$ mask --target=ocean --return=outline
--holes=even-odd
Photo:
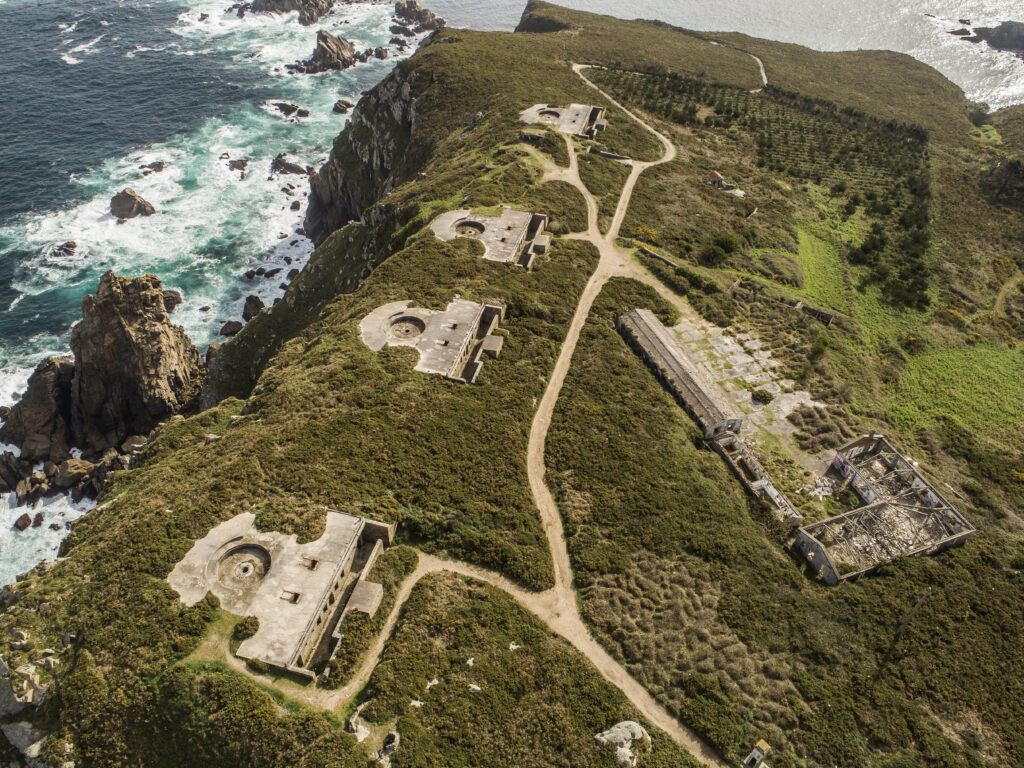
[[[301,27],[294,16],[238,16],[224,11],[232,0],[0,0],[0,176],[0,405],[15,402],[35,364],[44,356],[66,353],[71,325],[79,319],[82,295],[94,291],[100,275],[110,268],[123,276],[153,272],[185,298],[173,317],[204,350],[226,320],[240,318],[245,297],[254,292],[269,303],[282,292],[278,280],[247,280],[243,273],[259,266],[301,267],[312,251],[309,241],[297,234],[305,210],[305,192],[297,177],[268,178],[271,161],[280,152],[305,165],[322,163],[347,119],[331,111],[336,99],[352,101],[391,71],[396,57],[317,76],[287,74],[285,65],[310,56],[319,27],[351,39],[360,48],[388,45],[391,4],[341,3],[317,25]],[[998,107],[1024,102],[1024,62],[981,45],[973,46],[947,34],[964,17],[979,25],[1022,17],[1011,0],[867,0],[854,11],[839,0],[635,0],[626,6],[616,0],[561,0],[565,5],[614,15],[653,18],[700,30],[735,30],[827,50],[883,47],[906,52],[942,71],[974,99]],[[44,512],[44,525],[19,533],[10,525],[24,510],[0,498],[0,584],[55,554],[69,522],[89,509],[59,496],[29,513]],[[519,19],[525,0],[429,0],[425,3],[454,26],[511,30]],[[156,215],[119,224],[109,214],[109,197],[128,185],[156,206]],[[271,105],[279,100],[309,111],[307,118],[288,118]],[[72,256],[54,254],[54,246],[73,239],[78,247]],[[245,178],[226,164],[234,158],[249,161]],[[162,161],[164,171],[146,173],[142,166]]]

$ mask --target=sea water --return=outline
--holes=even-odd
[[[355,100],[394,67],[395,54],[339,73],[288,75],[285,65],[310,56],[320,27],[352,40],[359,49],[388,44],[392,4],[340,4],[318,24],[302,28],[294,15],[240,17],[225,10],[232,0],[0,0],[0,340],[0,405],[10,405],[21,392],[35,364],[46,355],[66,354],[71,325],[80,318],[82,296],[95,290],[100,275],[110,268],[122,275],[156,274],[185,298],[173,317],[204,350],[226,320],[240,318],[245,297],[254,292],[268,303],[281,294],[280,279],[307,260],[312,244],[296,233],[306,209],[306,183],[298,175],[268,179],[272,158],[285,151],[292,161],[317,166],[348,119],[331,111],[336,99]],[[560,0],[567,6],[620,16],[655,18],[691,29],[739,31],[827,50],[885,48],[906,52],[941,70],[973,99],[998,107],[1024,102],[1024,62],[983,45],[972,45],[947,34],[965,17],[978,26],[1021,17],[1017,0],[867,0],[854,6],[841,0],[588,0]],[[0,584],[55,554],[69,522],[87,511],[90,504],[72,505],[66,497],[55,497],[32,509],[15,509],[12,498],[0,498]],[[512,30],[522,12],[525,0],[423,0],[454,26]],[[156,206],[156,215],[119,224],[109,213],[110,196],[128,185]],[[44,525],[18,533],[12,522],[24,512],[44,512]],[[311,114],[297,121],[272,108],[274,101],[293,103]],[[258,266],[283,268],[275,279],[246,280],[243,273]],[[54,246],[72,239],[78,246],[74,256],[56,256]],[[228,159],[249,160],[245,179],[227,167]],[[166,170],[145,175],[139,166],[162,161]]]
[[[1024,102],[1024,63],[1011,53],[995,51],[984,44],[973,45],[947,33],[962,27],[961,19],[970,20],[974,26],[994,26],[1005,20],[1024,21],[1024,5],[1018,0],[862,0],[854,4],[846,0],[630,0],[554,0],[562,6],[620,17],[657,19],[688,29],[707,31],[736,31],[759,37],[795,43],[821,50],[887,49],[906,53],[936,68],[963,89],[972,100],[988,103],[992,109]],[[516,26],[526,2],[522,0],[432,0],[431,7],[454,25],[482,29],[511,30]]]
[[[282,16],[225,13],[230,0],[151,1],[141,0],[8,0],[0,5],[0,171],[0,402],[8,406],[20,395],[35,364],[46,355],[67,354],[71,326],[80,318],[82,296],[95,291],[101,273],[111,269],[120,275],[158,274],[166,287],[180,291],[185,301],[171,317],[204,350],[226,320],[240,319],[245,296],[256,293],[268,304],[283,293],[281,285],[289,270],[303,267],[313,245],[298,233],[305,213],[309,185],[303,175],[270,176],[271,162],[280,152],[302,165],[322,164],[348,118],[331,111],[337,99],[353,102],[389,72],[400,55],[393,46],[388,59],[358,64],[345,72],[291,76],[285,66],[311,56],[320,27],[349,39],[361,50],[389,44],[392,6],[370,3],[340,4],[316,25],[301,27],[294,13]],[[66,497],[45,500],[36,508],[15,508],[13,497],[0,499],[0,585],[56,552],[68,522],[88,510],[88,504],[72,505]],[[129,186],[155,206],[157,214],[120,223],[108,213],[111,196]],[[42,511],[43,525],[19,533],[11,526],[18,516]],[[307,118],[288,118],[272,106],[285,101],[310,112]],[[245,279],[244,272],[260,267],[282,269],[273,279]],[[53,246],[73,239],[78,246],[73,256],[55,254]],[[248,160],[245,177],[227,167],[230,159]],[[142,165],[163,161],[163,172],[145,174]]]

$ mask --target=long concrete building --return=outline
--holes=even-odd
[[[626,340],[670,390],[684,408],[703,430],[705,437],[710,438],[726,432],[739,433],[744,421],[737,407],[722,390],[683,349],[670,329],[666,328],[649,309],[634,309],[621,316],[618,321],[618,329]]]

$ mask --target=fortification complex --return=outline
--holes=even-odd
[[[467,209],[451,211],[438,216],[429,226],[442,241],[451,241],[459,236],[478,240],[484,245],[484,259],[521,266],[530,270],[537,255],[546,253],[550,245],[550,236],[545,234],[547,215],[527,212],[504,207],[498,216],[475,214]]]
[[[456,298],[442,311],[410,307],[410,301],[392,302],[377,308],[361,321],[359,327],[361,339],[371,350],[380,351],[385,346],[408,346],[417,350],[421,356],[415,367],[416,371],[444,376],[450,380],[466,383],[475,383],[483,364],[481,359],[484,354],[496,359],[500,354],[504,338],[492,333],[504,317],[504,306],[471,302]]]
[[[364,580],[383,547],[393,539],[394,526],[328,509],[324,534],[316,541],[300,545],[295,535],[258,531],[253,513],[244,513],[218,525],[192,547],[167,578],[187,606],[199,602],[209,591],[216,595],[225,611],[259,619],[259,630],[240,644],[236,655],[310,678],[315,677],[311,667],[331,654],[338,636],[331,631],[349,607],[374,614],[382,596],[382,587]]]
[[[604,130],[607,126],[604,108],[592,105],[572,104],[567,108],[552,107],[546,104],[537,104],[523,111],[520,115],[520,121],[530,124],[542,123],[551,125],[560,132],[586,139],[594,139],[598,131]]]
[[[838,449],[830,469],[844,479],[843,487],[854,491],[865,505],[858,508],[800,529],[795,544],[797,551],[803,555],[825,583],[832,585],[872,573],[883,563],[907,555],[931,555],[962,543],[975,531],[973,527],[918,471],[915,464],[900,454],[886,438],[874,434],[854,440]]]

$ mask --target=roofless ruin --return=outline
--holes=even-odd
[[[832,585],[873,573],[884,563],[903,556],[933,554],[963,543],[974,531],[973,527],[917,470],[916,463],[907,459],[883,436],[873,434],[854,440],[838,449],[830,469],[845,479],[841,490],[848,487],[862,500],[864,506],[800,529],[794,546],[807,560],[826,584]]]

